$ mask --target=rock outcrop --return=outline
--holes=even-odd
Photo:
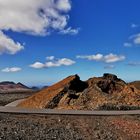
[[[18,105],[19,106],[23,107],[36,108],[53,108],[57,107],[59,103],[66,94],[70,99],[75,98],[76,98],[79,96],[75,93],[82,92],[86,87],[87,89],[87,83],[80,80],[79,76],[77,75],[72,75],[74,76],[70,76],[63,80],[51,86],[44,89],[38,93],[33,96],[32,96],[23,102]]]
[[[85,81],[81,81],[78,75],[76,75],[70,76],[63,80],[55,84],[54,85],[42,90],[36,94],[30,97],[26,100],[22,102],[18,105],[19,107],[32,108],[48,108],[55,109],[53,108],[60,109],[73,109],[77,110],[78,109],[82,110],[103,109],[110,109],[116,107],[114,108],[120,109],[124,108],[125,109],[129,109],[128,107],[132,108],[131,107],[135,108],[140,107],[140,90],[139,90],[132,85],[126,83],[115,75],[109,74],[104,74],[103,77],[98,77],[90,78],[89,80]]]

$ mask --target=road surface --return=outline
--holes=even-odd
[[[92,115],[90,116],[95,115],[108,116],[115,115],[140,115],[140,110],[123,111],[90,111],[74,110],[60,110],[56,109],[58,110],[54,109],[29,109],[14,107],[4,106],[0,106],[0,113],[13,113],[28,114],[41,114],[56,115],[90,115],[88,116]]]
[[[9,107],[7,106],[11,107],[15,107],[21,102],[25,100],[26,99],[21,99],[17,100],[6,105],[4,106],[6,106]]]

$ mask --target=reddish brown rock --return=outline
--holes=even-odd
[[[140,90],[137,89],[132,85],[127,84],[116,76],[111,74],[104,74],[103,77],[97,77],[91,78],[85,82],[81,81],[78,75],[70,76],[63,80],[47,88],[32,96],[18,105],[19,107],[36,108],[49,108],[54,109],[52,108],[63,109],[80,109],[84,110],[101,109],[121,109],[126,110],[124,109],[139,108],[140,106]]]
[[[61,99],[67,94],[67,95],[69,98],[76,97],[75,93],[77,92],[81,92],[83,90],[87,87],[87,85],[86,83],[81,81],[78,75],[72,75],[74,76],[70,76],[59,82],[45,89],[44,89],[38,93],[32,96],[23,102],[18,105],[19,106],[23,107],[36,108],[53,108],[57,107]]]
[[[135,81],[128,84],[133,85],[136,87],[136,88],[140,90],[140,81]]]

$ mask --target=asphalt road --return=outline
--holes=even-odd
[[[0,113],[13,113],[28,114],[41,114],[56,115],[86,115],[91,116],[89,115],[93,116],[91,115],[95,116],[93,115],[105,116],[120,115],[140,115],[140,110],[123,111],[90,111],[74,110],[60,110],[56,109],[58,110],[54,109],[28,109],[15,107],[1,106],[0,107]]]
[[[20,99],[18,100],[17,100],[6,105],[4,106],[11,107],[15,107],[21,102],[25,100],[26,99]]]

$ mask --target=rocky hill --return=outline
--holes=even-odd
[[[77,110],[78,109],[82,110],[103,109],[117,109],[121,110],[122,109],[139,108],[140,106],[140,90],[139,90],[134,86],[126,83],[115,75],[109,74],[104,74],[103,77],[93,77],[86,81],[81,81],[79,76],[77,75],[70,76],[59,82],[47,88],[42,90],[36,94],[30,97],[18,105],[19,107],[32,108],[46,108],[55,109],[53,108],[60,109],[73,109]]]
[[[140,81],[135,81],[128,84],[134,85],[137,89],[139,89],[140,91]]]
[[[10,92],[21,91],[30,90],[30,88],[21,83],[16,83],[8,81],[3,81],[5,82],[0,82],[0,93],[6,93]]]

